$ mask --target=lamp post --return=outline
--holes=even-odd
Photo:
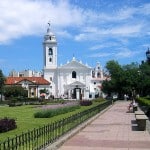
[[[146,52],[147,62],[150,63],[150,49],[148,47],[148,50]]]

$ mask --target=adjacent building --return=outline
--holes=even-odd
[[[25,88],[28,92],[28,97],[31,98],[39,97],[44,93],[40,93],[40,90],[46,89],[48,92],[48,90],[50,86],[50,82],[49,82],[42,77],[7,77],[6,79],[5,86],[21,86]],[[47,98],[48,98],[49,93],[47,93],[49,92],[45,93],[44,97]]]

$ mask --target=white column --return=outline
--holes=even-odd
[[[76,99],[79,100],[80,100],[80,89],[76,89]]]

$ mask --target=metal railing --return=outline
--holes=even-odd
[[[98,113],[102,110],[103,110],[110,105],[111,105],[111,101],[108,101],[104,103],[92,108],[76,114],[71,116],[67,118],[64,118],[56,122],[54,122],[52,123],[31,131],[25,132],[27,133],[22,133],[21,135],[17,135],[13,138],[9,138],[5,141],[0,143],[0,150],[38,150],[43,149],[49,145],[53,143],[59,138],[66,133],[80,124]]]

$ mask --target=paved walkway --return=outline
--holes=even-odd
[[[59,149],[60,150],[150,150],[150,134],[146,131],[138,131],[137,125],[135,121],[135,118],[134,113],[127,113],[127,107],[129,103],[130,102],[116,102],[111,108],[101,115],[90,124],[63,144]]]

